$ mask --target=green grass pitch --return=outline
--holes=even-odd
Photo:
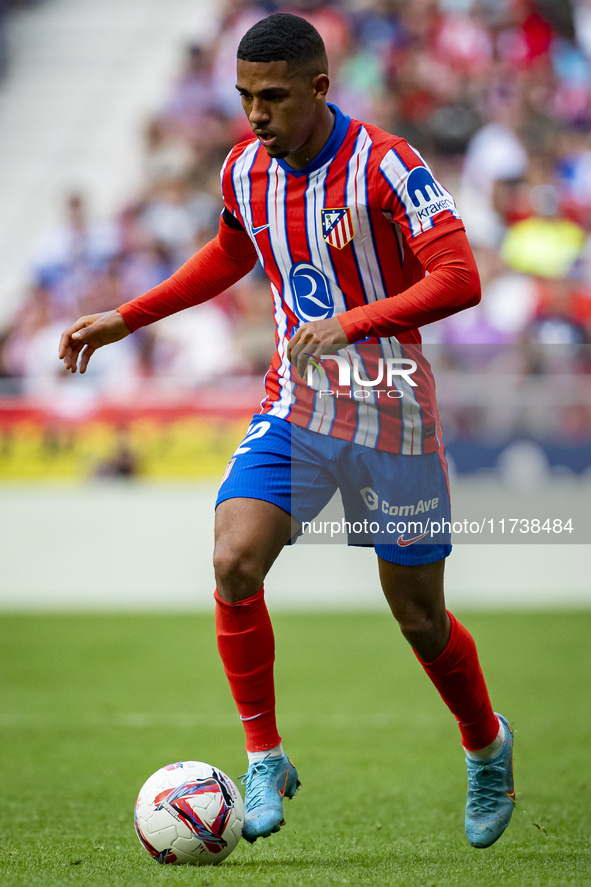
[[[384,613],[276,615],[278,712],[285,747],[298,767],[303,786],[295,801],[285,803],[286,825],[279,834],[250,846],[243,842],[218,868],[160,866],[141,848],[133,830],[132,811],[139,786],[159,766],[184,758],[212,762],[236,779],[245,769],[242,734],[217,656],[211,615],[4,615],[0,617],[0,885],[142,886],[191,884],[200,887],[267,885],[403,885],[407,887],[488,887],[591,884],[591,729],[590,658],[591,612],[458,614],[476,637],[494,705],[513,722],[516,736],[515,767],[518,804],[510,828],[490,850],[471,849],[464,837],[465,770],[456,726],[384,609]]]

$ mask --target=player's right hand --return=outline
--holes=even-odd
[[[64,361],[65,368],[75,374],[80,357],[79,370],[81,374],[85,372],[92,354],[100,347],[120,340],[129,335],[130,331],[122,315],[116,310],[81,317],[61,335],[59,349],[59,358]]]

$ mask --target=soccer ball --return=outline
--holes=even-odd
[[[229,777],[218,769],[202,762],[185,761],[168,765],[155,772],[141,788],[135,806],[134,823],[139,840],[152,857],[162,864],[183,864],[206,865],[219,863],[233,851],[240,839],[244,820],[243,800],[236,786]]]

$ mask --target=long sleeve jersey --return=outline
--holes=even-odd
[[[411,455],[435,451],[442,441],[431,370],[421,351],[419,327],[477,303],[480,296],[478,274],[454,200],[434,176],[418,152],[405,141],[374,126],[350,119],[333,105],[334,129],[322,152],[303,169],[294,170],[284,160],[271,158],[256,139],[242,142],[229,153],[221,173],[224,206],[217,238],[193,257],[167,281],[119,309],[131,330],[218,294],[246,274],[259,260],[269,279],[276,330],[276,350],[265,378],[266,395],[260,412],[284,418],[312,430],[379,449]],[[316,362],[306,379],[301,379],[287,359],[287,343],[302,323],[338,316],[349,344],[335,358]]]

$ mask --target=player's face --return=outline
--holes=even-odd
[[[286,61],[266,62],[251,62],[237,60],[237,89],[241,97],[243,107],[253,131],[269,155],[274,158],[283,158],[296,169],[303,167],[315,157],[325,144],[333,125],[333,117],[325,102],[329,83],[327,75],[323,74],[312,76],[302,71],[290,69]]]

